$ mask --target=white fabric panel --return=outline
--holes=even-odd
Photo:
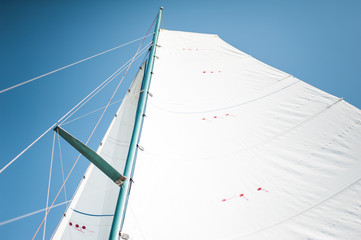
[[[140,143],[146,150],[138,152],[133,185],[123,231],[136,240],[219,239],[297,239],[361,239],[361,111],[342,100],[315,88],[283,72],[273,68],[230,46],[215,35],[162,30],[160,34],[155,62],[150,90],[154,96],[149,98]]]
[[[72,202],[61,222],[53,238],[54,239],[107,239],[109,235],[120,187],[116,184],[91,163],[85,174],[85,177],[80,184]],[[144,70],[144,63],[136,76],[136,77],[130,89],[126,95],[103,139],[102,143],[96,152],[121,173],[123,173],[130,142],[134,125],[135,117]]]

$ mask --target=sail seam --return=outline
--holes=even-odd
[[[254,102],[259,100],[277,93],[294,85],[301,82],[302,81],[298,80],[294,82],[275,91],[262,96],[251,100],[234,105],[227,107],[210,110],[206,111],[192,112],[187,112],[173,111],[159,106],[153,103],[150,104],[164,111],[179,114],[200,114],[214,112],[220,111],[228,109],[234,108]],[[283,79],[279,80],[280,81]]]
[[[319,115],[332,107],[343,100],[343,98],[339,98],[334,102],[315,114],[301,122],[290,128],[280,133],[268,138],[249,146],[239,149],[238,150],[219,155],[213,156],[205,156],[201,159],[205,158],[204,159],[211,157],[217,157],[221,156],[223,157],[231,155],[237,153],[247,150],[251,149],[260,145],[266,143],[275,139],[297,128],[307,122],[311,120]],[[167,158],[178,160],[181,160],[177,158],[176,158],[172,155],[168,155]],[[166,155],[161,155],[164,156]],[[184,159],[183,157],[182,160]]]
[[[89,216],[98,217],[106,217],[111,216],[111,217],[115,215],[113,214],[104,214],[100,215],[96,214],[92,214],[79,211],[72,208],[70,208],[71,210],[77,213]]]
[[[264,228],[248,234],[243,235],[236,237],[231,238],[233,239],[237,239],[246,238],[250,236],[254,235],[258,233],[263,232],[277,226],[282,224],[297,217],[302,215],[315,208],[319,206],[336,196],[347,190],[361,181],[361,177],[359,178],[358,178],[350,184],[340,190],[328,197],[322,200],[306,209],[298,213],[283,220],[279,222]]]

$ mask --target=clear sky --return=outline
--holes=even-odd
[[[255,0],[219,1],[208,0],[156,1],[93,1],[89,0],[69,1],[0,1],[0,90],[140,37],[144,36],[157,13],[160,6],[164,6],[163,26],[167,29],[217,34],[224,40],[239,49],[268,64],[286,72],[320,89],[344,99],[355,106],[361,109],[361,62],[359,58],[361,54],[361,2],[349,0],[307,0],[301,1]],[[4,93],[0,94],[0,169],[12,159],[134,54],[140,42],[130,45]],[[53,133],[50,132],[40,141],[0,175],[0,222],[37,210],[45,208]],[[28,239],[32,237],[43,217],[42,213],[0,227],[0,239]],[[102,112],[98,112],[64,127],[84,142]],[[114,83],[77,113],[74,118],[106,105],[116,84]],[[117,107],[112,105],[89,144],[95,149],[105,132]],[[56,147],[54,158],[54,168],[50,200],[54,198],[62,182],[59,153]],[[88,163],[86,159],[81,159],[67,185],[68,199],[72,195]],[[62,141],[64,172],[69,172],[77,154]],[[50,237],[65,208],[59,207],[51,213],[47,228],[46,240]],[[127,89],[141,60],[134,63],[133,70],[128,73],[123,86],[114,99],[119,100]],[[66,197],[62,194],[57,203],[63,202]],[[40,232],[37,239],[43,238]]]

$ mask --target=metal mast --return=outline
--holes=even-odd
[[[121,231],[124,223],[124,219],[126,211],[129,196],[129,192],[131,184],[131,180],[133,176],[136,160],[137,148],[140,137],[146,105],[148,94],[151,78],[154,62],[156,47],[158,39],[159,34],[162,15],[163,7],[161,7],[158,14],[158,18],[155,27],[153,39],[153,43],[151,48],[148,61],[148,65],[146,67],[142,83],[138,105],[135,119],[135,123],[133,131],[128,154],[124,171],[123,176],[127,178],[127,179],[123,184],[120,190],[117,203],[110,234],[109,240],[118,240]]]

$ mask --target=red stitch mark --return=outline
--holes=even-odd
[[[217,72],[222,72],[220,70]]]
[[[225,114],[225,116],[229,116],[229,114]]]
[[[265,189],[262,189],[261,187],[256,190],[258,191],[262,191],[260,190],[267,192],[269,191]]]
[[[84,233],[81,229],[75,228],[76,230],[83,233],[84,235],[85,231]]]
[[[209,72],[212,73],[213,73],[213,71]]]
[[[77,224],[74,226],[77,228],[80,226]]]
[[[217,116],[212,117],[215,118],[217,118]]]
[[[200,49],[195,49],[197,51]]]
[[[207,120],[204,118],[202,118],[202,120]]]
[[[236,195],[232,197],[227,199],[222,199],[222,203],[223,202],[234,199],[236,196]]]
[[[203,73],[206,73],[206,71],[203,71]]]
[[[72,226],[72,222],[69,222],[69,225]]]
[[[82,229],[86,229],[86,226],[82,226]]]
[[[248,198],[245,197],[243,193],[239,195],[239,197],[243,197],[244,199],[248,201]]]
[[[231,200],[237,197],[241,197],[248,201],[248,198],[245,197],[243,193],[242,193],[238,195],[235,195],[227,199],[222,199],[221,201],[223,202]]]

